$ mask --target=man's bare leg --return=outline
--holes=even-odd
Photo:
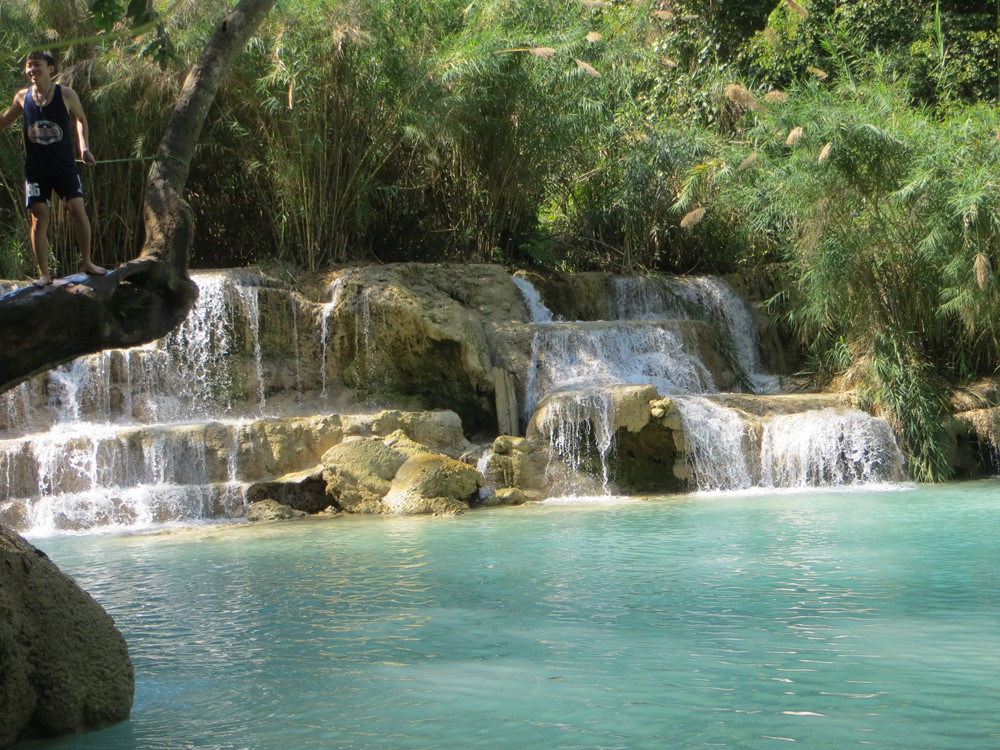
[[[39,202],[31,205],[30,209],[31,217],[30,240],[39,270],[40,276],[34,283],[35,286],[43,287],[52,284],[52,279],[49,271],[48,260],[48,247],[47,236],[49,217],[49,204]]]
[[[81,254],[83,271],[91,275],[105,275],[107,270],[93,263],[91,256],[91,226],[83,198],[75,197],[66,202],[69,211],[78,247]]]

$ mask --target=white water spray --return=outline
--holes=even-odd
[[[888,422],[858,410],[825,409],[796,414],[775,416],[766,423],[761,443],[761,481],[764,486],[797,487],[854,485],[899,481],[903,474],[901,453]]]
[[[613,448],[615,416],[614,404],[610,392],[580,391],[559,394],[550,398],[545,405],[543,415],[537,426],[540,432],[548,437],[550,459],[547,470],[549,480],[561,494],[579,494],[583,477],[593,477],[595,470],[600,474],[601,491],[608,493],[609,477],[609,458]],[[596,457],[596,467],[592,463]]]
[[[680,335],[667,324],[641,324],[610,323],[606,324],[558,324],[541,328],[535,334],[532,341],[531,364],[526,379],[526,418],[530,418],[537,404],[548,394],[567,389],[593,389],[620,384],[652,384],[663,394],[715,392],[716,388],[711,374],[698,357],[687,350]]]
[[[684,427],[685,455],[695,485],[699,490],[742,489],[750,487],[756,483],[753,465],[756,451],[756,435],[751,425],[740,412],[718,404],[706,398],[692,396],[674,399]]]
[[[619,320],[639,320],[690,319],[691,315],[684,299],[665,278],[658,277],[622,276],[612,278],[608,310],[610,319]]]
[[[235,289],[242,306],[242,312],[248,331],[248,336],[253,356],[257,387],[259,413],[264,414],[266,410],[266,398],[260,338],[260,310],[259,289],[255,286],[237,285]]]
[[[544,303],[539,292],[529,279],[520,275],[514,275],[513,278],[514,283],[520,291],[528,309],[530,320],[533,323],[550,323],[554,321],[553,314]]]

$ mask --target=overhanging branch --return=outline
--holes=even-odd
[[[197,299],[198,289],[188,276],[187,265],[194,234],[193,212],[183,198],[190,163],[223,74],[273,6],[276,0],[240,0],[218,27],[187,76],[157,151],[163,156],[154,163],[148,178],[144,206],[146,241],[139,257],[100,277],[80,275],[67,278],[68,283],[40,288],[31,286],[0,296],[0,392],[6,391],[30,377],[78,357],[107,349],[137,346],[163,337],[184,320]]]

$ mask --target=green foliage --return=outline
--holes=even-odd
[[[952,467],[948,448],[950,441],[945,425],[948,409],[946,384],[934,371],[934,367],[924,354],[915,348],[911,339],[897,331],[889,329],[875,336],[870,372],[859,388],[861,406],[876,412],[883,412],[900,436],[907,455],[911,477],[918,481],[941,481],[952,477]]]
[[[821,78],[849,74],[850,65],[877,51],[893,78],[908,80],[911,96],[924,101],[952,101],[974,102],[984,98],[1000,101],[1000,26],[995,0],[943,0],[934,4],[925,0],[858,0],[846,3],[833,0],[803,0],[797,4],[803,11],[796,13],[788,3],[777,4],[766,25],[743,50],[741,62],[746,74],[778,86],[790,86],[808,72]]]
[[[652,22],[646,9],[624,3],[594,10],[555,1],[527,4],[504,0],[475,4],[382,0],[345,4],[316,0],[274,13],[220,93],[220,116],[211,128],[214,161],[232,165],[207,192],[253,194],[255,205],[268,207],[256,237],[268,236],[279,258],[313,268],[357,258],[420,259],[463,258],[520,262],[564,256],[558,243],[546,238],[540,214],[560,221],[559,210],[600,155],[618,106],[631,106],[636,68],[648,68],[649,47],[642,42]]]
[[[845,77],[869,54],[859,40],[896,47],[880,58],[884,71],[930,101],[957,101],[954,91],[984,91],[996,41],[976,4],[942,2],[940,33],[935,39],[926,4],[908,0],[901,6],[878,0],[804,2],[806,18],[771,0],[735,4],[708,0],[677,0],[668,6],[610,0],[601,4],[502,1],[424,3],[407,0],[305,0],[278,7],[224,82],[188,181],[189,195],[199,220],[194,265],[244,264],[272,258],[313,268],[355,259],[468,259],[587,268],[720,271],[779,258],[789,227],[762,201],[752,213],[737,201],[703,213],[687,176],[697,164],[709,164],[738,130],[745,107],[724,93],[731,82],[769,75],[769,84],[795,85],[805,67],[821,60],[834,78]],[[128,32],[149,19],[151,4],[137,0],[45,0],[35,5],[0,3],[6,48],[24,49],[43,27],[54,44],[65,44],[63,80],[80,90],[90,117],[97,157],[115,160],[150,156],[183,73],[230,0],[158,3],[163,15],[137,39]],[[107,263],[125,259],[138,248],[141,189],[148,164],[140,161],[103,165],[85,175],[101,259]],[[68,227],[56,221],[56,264],[73,263]],[[14,197],[20,190],[16,168],[4,169],[1,186]],[[18,142],[0,140],[0,159],[17,159]],[[960,50],[958,29],[978,34],[968,52]],[[768,59],[761,44],[777,38],[782,48]],[[24,83],[19,70],[11,66],[8,89]],[[19,218],[0,227],[7,234],[23,232]],[[946,66],[931,48],[943,39]]]
[[[992,106],[965,107],[939,112],[912,106],[905,82],[888,79],[885,61],[876,57],[863,64],[853,64],[833,85],[807,81],[772,101],[746,99],[746,123],[736,143],[721,144],[691,177],[681,201],[710,203],[710,210],[743,212],[753,234],[784,247],[790,291],[789,321],[820,367],[848,367],[850,378],[866,385],[870,405],[886,411],[897,424],[916,471],[922,477],[942,477],[944,433],[931,427],[943,413],[942,383],[994,372],[1000,364],[993,325],[1000,301],[993,273],[1000,249],[1000,196],[995,169],[1000,160],[1000,118]]]

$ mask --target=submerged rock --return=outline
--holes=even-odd
[[[513,506],[522,505],[528,502],[536,502],[541,501],[544,497],[542,493],[531,490],[525,490],[515,487],[504,487],[496,490],[481,501],[480,505],[484,507],[509,506]]]
[[[260,522],[291,519],[305,517],[307,513],[295,509],[271,499],[265,499],[251,503],[248,509],[248,520],[251,522]]]
[[[19,536],[0,526],[0,748],[22,739],[66,735],[119,722],[129,717],[134,693],[134,673],[125,640],[106,611],[42,553]]]

